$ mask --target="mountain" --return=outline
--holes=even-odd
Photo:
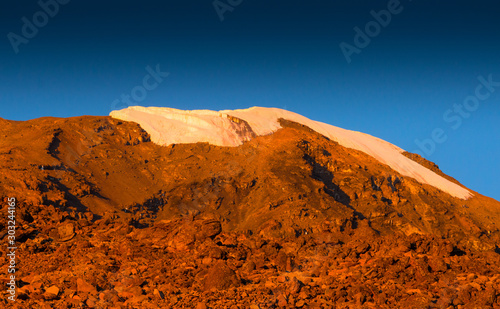
[[[18,305],[42,303],[84,303],[91,308],[123,304],[131,306],[220,308],[224,305],[279,307],[391,307],[407,304],[417,308],[472,304],[489,307],[500,303],[500,270],[500,203],[471,190],[440,171],[437,165],[378,138],[314,121],[285,110],[255,107],[244,110],[222,111],[184,111],[167,108],[131,107],[111,113],[109,117],[42,118],[21,122],[0,119],[0,197],[6,214],[8,197],[17,198],[16,214],[19,267],[16,272]],[[7,219],[0,219],[1,231],[7,231]]]
[[[200,111],[184,111],[167,108],[157,108],[131,107],[124,110],[114,111],[110,115],[115,118],[139,123],[151,136],[153,142],[160,145],[168,145],[181,143],[205,142],[220,146],[238,146],[256,136],[263,136],[271,134],[280,128],[279,119],[283,119],[303,125],[345,147],[361,151],[369,155],[403,175],[411,177],[422,183],[432,185],[456,197],[466,199],[472,195],[469,191],[429,170],[404,156],[401,148],[363,133],[346,130],[326,124],[310,120],[300,115],[287,111],[274,108],[262,108],[256,107],[245,110],[225,111],[216,112],[204,110]]]

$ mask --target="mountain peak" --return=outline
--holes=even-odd
[[[209,110],[182,110],[170,108],[134,106],[110,112],[110,116],[120,120],[136,122],[151,135],[151,140],[156,144],[166,146],[171,144],[204,142],[219,146],[237,147],[257,136],[262,136],[272,134],[281,128],[279,120],[284,119],[304,125],[347,148],[358,150],[367,154],[401,174],[415,179],[421,183],[430,185],[460,199],[467,199],[473,196],[470,191],[412,160],[404,155],[405,151],[399,147],[376,137],[363,133],[344,129],[324,123],[312,120],[293,112],[277,108],[253,107],[246,109],[213,111]]]

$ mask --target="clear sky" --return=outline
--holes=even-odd
[[[496,1],[453,1],[409,0],[371,1],[221,0],[135,1],[19,0],[0,3],[0,117],[13,120],[25,120],[45,116],[108,115],[112,109],[135,105],[172,107],[182,109],[229,109],[263,106],[284,108],[301,114],[312,119],[374,135],[412,152],[418,151],[471,189],[500,200],[498,155],[500,151],[500,4]]]

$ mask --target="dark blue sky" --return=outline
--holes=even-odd
[[[183,109],[224,109],[245,108],[256,105],[284,108],[330,124],[371,134],[391,142],[411,152],[419,151],[449,174],[476,191],[500,200],[498,172],[500,101],[500,4],[496,1],[432,1],[428,0],[352,1],[295,1],[219,0],[217,12],[213,1],[113,1],[41,0],[54,12],[54,2],[59,6],[53,17],[45,13],[37,1],[18,0],[0,3],[0,90],[1,118],[23,120],[46,116],[107,115],[114,108],[124,108],[128,104],[121,99],[122,94],[131,95],[138,105],[171,107]],[[142,89],[148,66],[170,74],[158,81],[148,79],[148,92]],[[357,51],[349,55],[350,64],[339,46],[343,41]],[[355,27],[368,36],[369,44],[356,37]],[[34,31],[25,25],[26,21],[40,25]],[[381,16],[378,23],[371,10]]]

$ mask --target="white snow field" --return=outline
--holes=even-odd
[[[401,154],[404,150],[388,142],[364,133],[344,129],[312,120],[292,112],[276,108],[252,107],[248,109],[215,111],[205,110],[197,110],[187,111],[170,108],[133,106],[125,109],[112,111],[109,116],[120,120],[136,122],[151,135],[152,141],[157,144],[166,146],[171,144],[205,142],[220,146],[238,146],[254,137],[271,134],[281,128],[277,119],[281,118],[302,124],[348,148],[359,150],[369,155],[403,175],[411,177],[422,183],[431,185],[457,198],[466,199],[473,195],[470,191],[450,181]],[[238,118],[247,122],[237,121],[234,117]]]

